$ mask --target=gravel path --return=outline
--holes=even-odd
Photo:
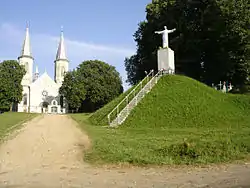
[[[8,141],[4,142],[0,147],[0,187],[16,187],[27,188],[31,187],[38,188],[76,187],[93,188],[150,188],[185,187],[189,188],[202,187],[207,188],[211,187],[230,188],[243,187],[245,188],[250,187],[250,164],[239,164],[215,167],[205,168],[184,167],[180,168],[142,168],[132,167],[128,168],[122,167],[93,167],[81,160],[85,148],[89,147],[90,143],[87,135],[78,129],[76,122],[64,115],[45,115],[37,117],[29,122],[21,129],[11,136]]]

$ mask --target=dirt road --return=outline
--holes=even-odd
[[[177,169],[163,168],[95,168],[82,161],[82,153],[89,145],[89,141],[88,136],[78,129],[76,123],[66,116],[54,115],[40,116],[27,123],[23,128],[16,133],[7,141],[0,146],[0,187],[24,187],[45,188],[49,187],[54,188],[60,187],[109,188],[148,188],[185,187],[189,188],[200,187],[218,187],[225,188],[230,187],[234,188],[239,187],[250,187],[250,164],[235,165],[206,168],[181,168]]]

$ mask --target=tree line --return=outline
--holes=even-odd
[[[175,61],[177,74],[183,74],[193,78],[211,86],[212,83],[218,83],[225,80],[232,82],[235,87],[244,88],[249,85],[249,81],[250,61],[249,57],[250,47],[250,5],[249,0],[153,0],[146,7],[146,19],[139,23],[137,31],[134,34],[134,39],[137,44],[137,50],[134,55],[125,59],[125,67],[127,72],[128,78],[127,82],[133,85],[139,81],[145,76],[144,72],[152,69],[157,70],[157,51],[162,44],[161,37],[153,32],[157,30],[162,30],[165,25],[170,29],[176,28],[175,32],[169,36],[170,42],[170,46],[175,52]]]

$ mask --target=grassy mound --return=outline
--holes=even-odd
[[[225,94],[215,90],[193,79],[182,76],[164,76],[155,87],[152,92],[148,94],[144,100],[135,108],[124,125],[130,127],[142,127],[155,128],[159,127],[176,128],[194,127],[197,128],[212,128],[216,127],[225,128],[231,128],[241,126],[249,126],[250,116],[246,118],[250,111],[250,100],[249,96]]]
[[[183,164],[202,163],[225,162],[246,157],[250,152],[250,96],[226,94],[215,90],[199,82],[187,77],[174,75],[172,76],[164,76],[153,89],[138,105],[131,113],[127,120],[120,128],[111,130],[89,125],[85,117],[77,114],[73,115],[74,120],[81,122],[92,138],[93,143],[93,147],[86,156],[89,161],[96,162],[118,163],[123,162],[137,164]]]
[[[0,141],[11,131],[19,125],[32,118],[36,116],[36,114],[23,113],[19,113],[5,112],[7,113],[0,114]]]

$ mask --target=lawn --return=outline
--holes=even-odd
[[[31,119],[32,118],[36,116],[36,114],[23,113],[19,113],[5,112],[7,113],[0,114],[0,141],[12,130],[20,125],[26,121]]]
[[[138,105],[132,112],[123,125],[116,129],[110,129],[95,125],[90,121],[93,116],[89,116],[82,114],[73,114],[72,118],[79,122],[83,129],[87,131],[92,141],[92,148],[85,155],[85,160],[94,163],[117,163],[146,164],[202,164],[228,162],[246,158],[250,153],[250,96],[240,95],[224,94],[190,78],[182,76],[164,76],[153,89]]]

